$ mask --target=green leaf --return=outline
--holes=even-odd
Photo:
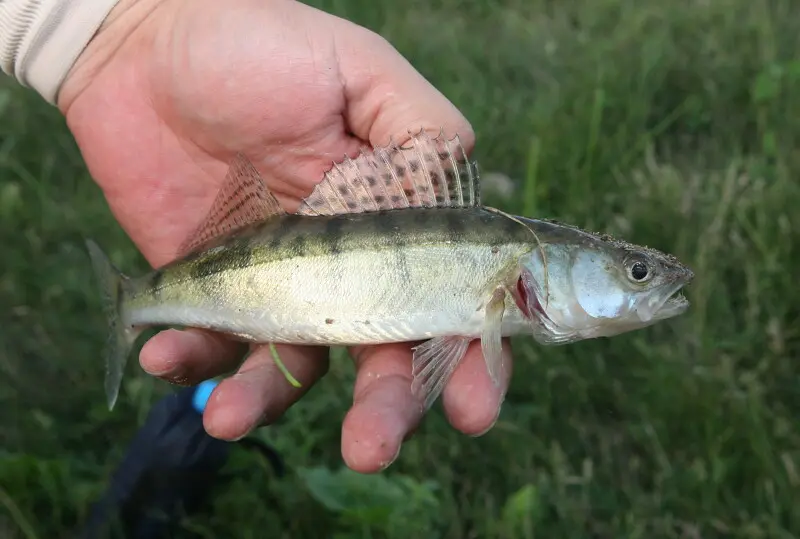
[[[342,468],[335,472],[325,468],[302,469],[299,473],[312,496],[330,511],[338,513],[342,523],[360,528],[365,526],[391,530],[398,537],[415,529],[424,529],[433,525],[438,517],[438,501],[433,494],[437,487],[433,482],[419,482],[406,476],[381,474],[369,475],[356,473],[348,468]]]
[[[502,511],[502,516],[503,522],[509,530],[519,530],[531,525],[538,521],[542,514],[543,510],[538,488],[534,485],[528,484],[519,489],[507,498]]]
[[[753,99],[756,104],[762,104],[773,100],[777,98],[780,92],[782,74],[782,70],[778,69],[763,69],[756,78],[753,88]]]

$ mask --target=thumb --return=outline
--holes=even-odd
[[[431,84],[385,39],[371,31],[344,21],[348,28],[337,28],[336,46],[347,102],[346,119],[353,134],[373,145],[386,145],[390,139],[401,145],[410,139],[409,131],[416,132],[422,129],[437,136],[442,128],[448,138],[458,135],[466,152],[470,153],[474,145],[475,135],[469,122],[453,104]]]

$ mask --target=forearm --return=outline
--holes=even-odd
[[[14,77],[22,84],[32,88],[44,97],[49,103],[55,103],[61,84],[78,57],[95,34],[109,13],[119,0],[1,0],[0,5],[0,66],[5,73]]]

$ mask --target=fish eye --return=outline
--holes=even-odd
[[[652,277],[652,271],[647,261],[637,256],[628,261],[626,265],[629,279],[635,282],[640,283],[646,282],[648,280]]]
[[[637,262],[632,265],[631,270],[631,275],[634,280],[639,281],[643,280],[647,277],[649,272],[647,266],[642,262]]]

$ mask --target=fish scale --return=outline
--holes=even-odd
[[[339,216],[314,217],[285,228],[278,219],[270,226],[259,226],[222,249],[204,253],[187,262],[169,265],[158,271],[160,284],[156,289],[148,276],[132,281],[128,304],[128,322],[134,325],[182,323],[181,314],[189,309],[203,311],[206,318],[215,321],[204,327],[193,321],[196,327],[247,334],[253,342],[297,342],[298,329],[311,323],[316,329],[304,336],[305,342],[316,344],[369,344],[382,342],[389,336],[406,342],[431,337],[431,322],[416,313],[448,312],[447,323],[441,324],[440,331],[453,332],[468,329],[487,293],[484,284],[509,267],[521,255],[536,247],[532,234],[522,226],[487,211],[421,209],[360,214],[346,218]],[[272,244],[273,231],[283,227],[283,234],[278,246]],[[450,270],[454,264],[468,269],[454,278]],[[479,324],[473,323],[472,335],[479,335]],[[279,316],[269,315],[270,311],[292,313]],[[230,311],[229,304],[234,303],[240,313]],[[230,298],[225,304],[218,301],[219,297]],[[404,329],[390,330],[393,324]],[[368,323],[374,330],[362,329]]]
[[[502,337],[531,333],[541,344],[559,344],[623,333],[677,315],[689,307],[685,298],[672,296],[693,278],[691,271],[670,255],[556,222],[515,216],[481,205],[477,164],[468,162],[458,139],[431,138],[423,132],[411,136],[411,146],[389,145],[335,165],[292,215],[284,212],[252,164],[240,155],[232,162],[225,183],[202,224],[186,239],[174,261],[140,278],[128,278],[116,270],[94,242],[87,244],[104,295],[111,328],[107,358],[106,392],[110,408],[116,400],[125,362],[138,335],[145,327],[165,325],[206,329],[256,343],[355,345],[424,341],[413,349],[411,390],[425,408],[431,407],[473,340],[480,339],[489,378],[497,385],[503,377]]]

